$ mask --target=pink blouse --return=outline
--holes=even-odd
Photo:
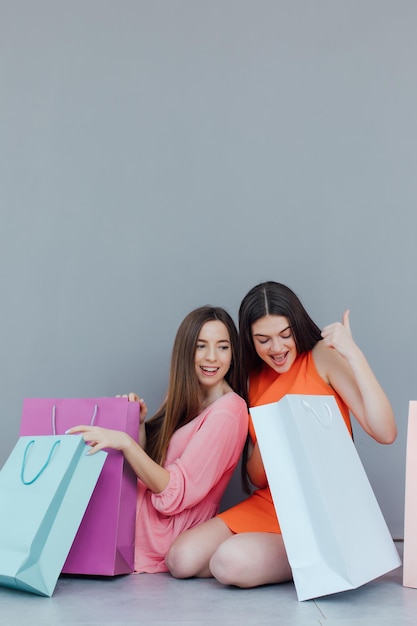
[[[169,483],[163,491],[157,494],[150,491],[139,478],[138,483],[138,495],[135,546],[135,571],[151,573],[168,571],[164,560],[171,544],[180,533],[215,516],[218,512],[221,499],[239,459],[246,439],[248,428],[248,412],[245,401],[233,392],[229,392],[210,405],[197,417],[174,433],[168,449],[165,467],[170,473]]]

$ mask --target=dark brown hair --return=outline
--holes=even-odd
[[[321,338],[321,331],[308,314],[300,300],[292,290],[283,284],[272,281],[268,281],[253,287],[242,300],[239,311],[239,344],[240,364],[245,382],[243,396],[248,402],[248,380],[251,374],[260,370],[264,363],[255,350],[252,333],[252,327],[255,322],[268,315],[278,315],[287,318],[293,335],[298,355],[311,350]],[[246,469],[249,439],[246,442],[242,457],[242,483],[245,491],[250,492],[249,480]]]
[[[259,371],[264,363],[255,350],[252,334],[252,327],[255,322],[268,315],[278,315],[287,318],[292,331],[298,355],[311,350],[321,338],[321,332],[319,328],[310,317],[299,299],[291,289],[280,283],[269,281],[260,284],[252,288],[243,299],[239,311],[239,334],[240,356],[243,373],[247,378],[253,372]]]

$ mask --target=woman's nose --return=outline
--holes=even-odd
[[[216,357],[215,352],[215,348],[213,347],[208,346],[206,356],[207,359],[211,361],[214,361]]]
[[[282,339],[278,337],[276,337],[272,339],[271,346],[271,351],[274,352],[279,352],[282,348]]]

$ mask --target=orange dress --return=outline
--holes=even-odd
[[[347,406],[340,397],[321,377],[317,371],[311,351],[299,356],[287,373],[278,374],[268,366],[264,367],[261,372],[250,379],[249,392],[249,403],[250,407],[276,402],[287,394],[326,395],[334,395],[348,430],[352,434],[349,410]],[[240,503],[218,515],[234,533],[251,532],[264,532],[281,533],[270,490],[268,486],[257,490],[249,497]],[[249,432],[252,442],[256,443],[256,436],[251,419],[249,425]]]

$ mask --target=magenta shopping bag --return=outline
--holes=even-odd
[[[68,574],[98,575],[109,576],[131,573],[134,567],[134,544],[137,490],[137,479],[121,452],[114,450],[108,450],[108,455],[101,474],[71,548],[62,571]],[[60,399],[28,398],[24,400],[20,431],[20,435],[49,435],[61,434],[74,425],[89,424],[124,431],[138,441],[140,405],[136,402],[128,402],[127,398]]]

